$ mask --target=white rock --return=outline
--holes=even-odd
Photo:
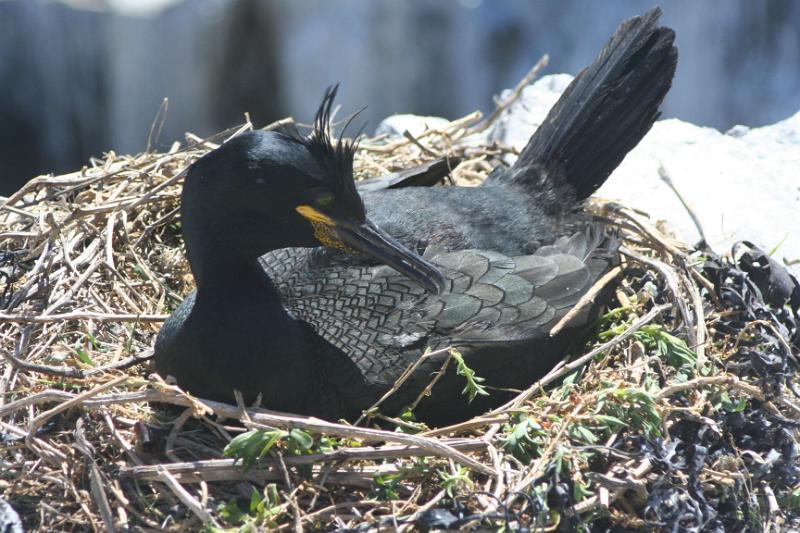
[[[422,116],[410,114],[397,114],[388,117],[381,121],[375,131],[375,135],[402,136],[406,130],[414,137],[418,136],[429,128],[434,129],[446,126],[450,121],[442,117],[430,116]]]
[[[532,133],[543,122],[551,108],[572,80],[573,76],[566,74],[556,74],[543,77],[524,89],[517,100],[500,116],[493,127],[489,137],[491,141],[497,141],[503,144],[521,148],[526,144]],[[511,95],[511,90],[504,90],[499,97],[502,102]]]

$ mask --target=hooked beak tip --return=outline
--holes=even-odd
[[[326,246],[365,254],[398,271],[431,293],[438,295],[445,291],[446,279],[438,268],[407,248],[395,239],[368,220],[357,221],[334,218],[310,206],[302,205],[297,207],[296,211],[311,223],[315,236],[320,243]]]
[[[337,224],[338,232],[343,242],[352,248],[372,257],[378,261],[396,270],[416,283],[432,294],[439,295],[445,290],[446,280],[437,267],[410,250],[378,227],[368,221],[354,225],[343,223]]]

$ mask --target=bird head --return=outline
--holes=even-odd
[[[340,135],[335,141],[330,132],[330,118],[337,90],[336,86],[328,89],[316,114],[313,130],[307,137],[275,131],[251,131],[240,134],[198,160],[188,171],[182,198],[183,227],[190,263],[214,260],[218,254],[251,261],[269,251],[281,248],[322,246],[367,255],[399,271],[431,292],[440,292],[445,280],[437,269],[368,220],[362,199],[356,189],[353,172],[356,144]]]

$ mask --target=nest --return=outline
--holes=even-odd
[[[205,140],[191,136],[165,153],[149,152],[130,157],[109,153],[75,174],[36,178],[7,200],[0,213],[0,347],[3,356],[0,381],[0,493],[19,513],[27,531],[202,530],[373,530],[452,529],[607,530],[614,529],[715,530],[765,529],[795,526],[800,493],[796,438],[800,411],[796,384],[798,352],[797,307],[771,299],[750,268],[670,239],[641,213],[602,201],[590,207],[616,222],[624,243],[622,266],[597,284],[617,283],[616,298],[579,351],[508,403],[485,415],[451,427],[428,428],[408,417],[355,426],[197,399],[155,376],[149,356],[160,325],[193,286],[183,251],[178,207],[182,173],[192,162],[234,134],[252,128],[250,123]],[[361,140],[356,162],[358,176],[384,174],[450,154],[461,161],[451,174],[456,184],[477,185],[509,149],[471,143],[489,124],[475,113],[422,135]],[[481,382],[467,373],[465,384]]]

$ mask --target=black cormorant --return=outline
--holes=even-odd
[[[560,360],[570,342],[594,320],[604,299],[600,298],[554,337],[548,332],[617,260],[616,240],[608,230],[579,209],[581,202],[597,189],[651,127],[673,78],[677,60],[673,30],[658,26],[659,9],[623,22],[596,60],[573,80],[511,167],[498,169],[479,187],[412,187],[359,193],[353,181],[353,144],[330,139],[328,120],[335,91],[327,92],[309,138],[258,130],[238,136],[197,161],[188,172],[183,191],[181,212],[187,255],[198,287],[165,322],[154,347],[157,369],[197,396],[231,401],[234,388],[268,408],[335,419],[356,417],[384,394],[425,349],[455,346],[492,393],[469,404],[462,394],[464,380],[451,366],[414,412],[420,418],[436,424],[460,419],[508,399],[503,389],[525,387]],[[412,402],[441,368],[447,352],[426,359],[381,408],[393,414]]]

